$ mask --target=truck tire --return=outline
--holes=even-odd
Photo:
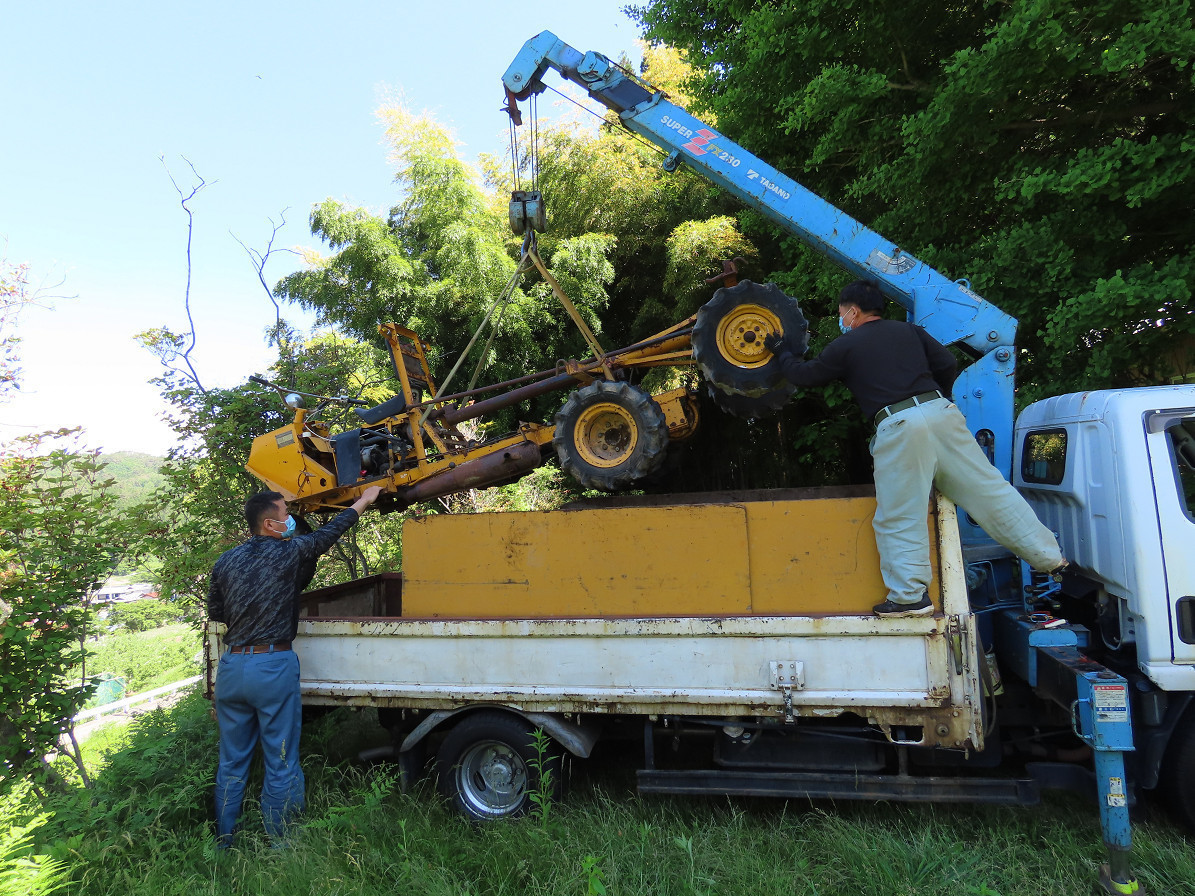
[[[720,410],[732,416],[747,419],[755,419],[775,413],[784,406],[795,391],[795,387],[788,383],[783,383],[776,388],[757,397],[728,393],[716,388],[707,382],[707,393]]]
[[[465,817],[478,821],[515,817],[525,814],[532,805],[532,794],[541,794],[550,800],[559,797],[561,782],[561,754],[552,741],[541,754],[537,749],[532,727],[520,717],[501,712],[483,711],[469,716],[453,728],[445,737],[437,754],[438,787],[441,794]]]
[[[554,445],[562,468],[584,487],[615,491],[625,488],[658,469],[663,462],[669,441],[667,421],[659,405],[643,390],[623,382],[596,381],[573,392],[555,417]]]
[[[1195,834],[1195,706],[1188,709],[1172,734],[1162,767],[1159,787],[1165,793],[1169,807],[1178,820],[1191,832]]]
[[[784,382],[777,359],[763,344],[766,337],[774,333],[782,334],[793,354],[802,355],[808,347],[808,324],[796,301],[786,295],[774,284],[758,284],[744,279],[733,287],[719,289],[698,312],[692,336],[693,356],[703,375],[715,388],[730,394],[761,397],[781,386]]]

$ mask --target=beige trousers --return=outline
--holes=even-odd
[[[966,426],[965,419],[955,405],[947,399],[939,399],[899,412],[880,422],[870,448],[874,459],[877,508],[873,522],[888,599],[898,603],[917,603],[931,580],[927,507],[932,485],[966,512],[994,539],[1040,571],[1050,571],[1064,561],[1057,541],[1018,492],[994,468]]]

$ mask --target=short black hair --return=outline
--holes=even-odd
[[[245,507],[245,518],[251,534],[258,534],[266,514],[272,511],[277,502],[284,501],[283,495],[275,491],[267,490],[252,495],[247,501]]]
[[[856,280],[843,288],[840,294],[839,305],[855,304],[863,312],[879,312],[883,310],[886,300],[877,283],[870,280]]]

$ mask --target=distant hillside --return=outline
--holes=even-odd
[[[117,452],[102,455],[102,460],[106,463],[105,474],[116,481],[115,489],[121,507],[128,507],[146,499],[155,488],[164,482],[158,470],[164,458],[133,452]]]

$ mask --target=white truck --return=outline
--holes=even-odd
[[[1016,322],[959,281],[951,281],[730,141],[597,53],[580,53],[546,31],[527,42],[504,76],[511,116],[518,121],[517,101],[544,89],[542,75],[551,67],[614,111],[626,127],[670,152],[665,168],[684,165],[715,182],[856,276],[870,278],[935,338],[973,358],[955,382],[953,396],[980,444],[1058,536],[1071,565],[1060,585],[1032,573],[941,497],[929,505],[935,575],[932,618],[876,619],[869,609],[884,592],[870,523],[875,498],[857,489],[619,499],[554,512],[427,517],[405,523],[403,572],[309,594],[297,641],[305,703],[377,707],[407,771],[420,769],[423,747],[435,743],[441,790],[477,819],[525,811],[542,767],[566,753],[583,759],[601,737],[633,736],[643,744],[640,791],[1033,804],[1043,788],[1066,787],[1096,793],[1109,860],[1100,883],[1106,893],[1131,893],[1129,806],[1141,790],[1161,789],[1182,822],[1195,824],[1195,384],[1079,393],[1036,402],[1013,424]],[[716,292],[691,328],[692,353],[718,405],[746,417],[769,412],[791,395],[763,341],[801,318],[752,283]],[[301,410],[291,430],[274,434],[273,483],[301,509],[341,479],[341,458],[304,426]],[[607,472],[633,456],[641,420],[611,397],[557,423],[591,465]],[[534,193],[515,195],[511,213],[533,239],[531,220],[542,219],[542,198]],[[366,420],[372,437],[396,445],[404,434],[381,407]],[[366,486],[364,458],[345,458],[345,502]],[[492,478],[520,474],[514,448],[495,458]],[[209,626],[209,687],[221,646],[219,626]],[[405,468],[392,445],[380,470]],[[536,729],[549,735],[544,755],[531,742]],[[539,447],[518,445],[533,466]]]

